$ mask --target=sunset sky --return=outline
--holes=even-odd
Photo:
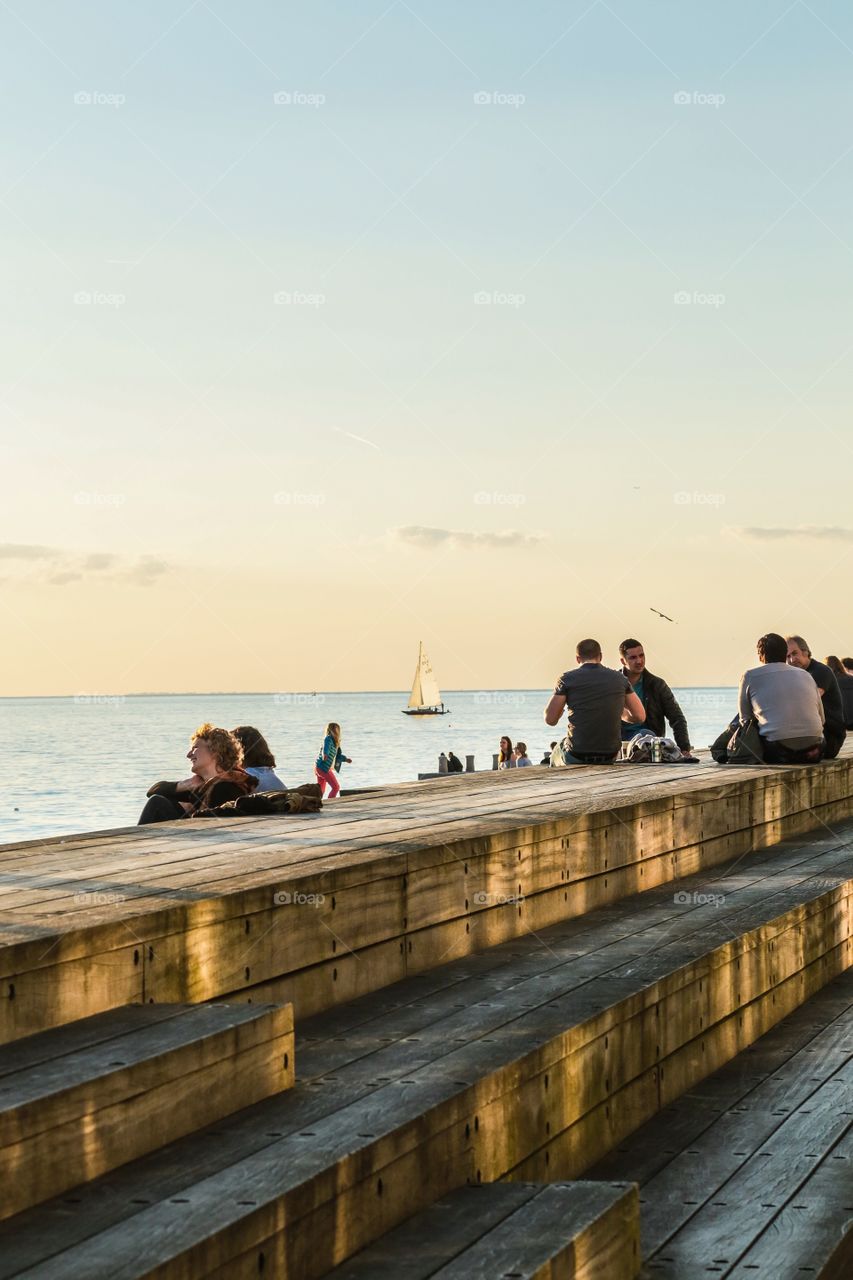
[[[149,691],[404,688],[422,638],[444,688],[549,687],[583,635],[599,637],[612,664],[626,634],[644,641],[650,666],[676,684],[730,684],[754,659],[754,639],[765,630],[802,631],[817,655],[853,652],[851,392],[853,388],[853,10],[842,0],[718,0],[713,4],[615,0],[313,0],[309,3],[157,0],[10,0],[0,8],[0,83],[6,124],[0,190],[5,281],[2,312],[0,596],[3,695]]]

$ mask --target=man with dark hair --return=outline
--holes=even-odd
[[[803,637],[798,635],[786,636],[788,665],[807,671],[817,685],[823,704],[825,719],[824,735],[825,741],[825,758],[830,759],[836,758],[846,737],[846,727],[841,692],[835,675],[829,666],[813,658],[809,647]]]
[[[648,671],[642,644],[636,639],[628,638],[620,644],[619,649],[623,672],[642,703],[646,713],[644,726],[623,723],[621,731],[623,740],[629,740],[643,727],[658,737],[665,737],[666,721],[670,724],[675,742],[686,758],[692,759],[692,750],[685,716],[667,683],[660,677]]]
[[[631,722],[642,723],[645,718],[644,707],[624,675],[603,666],[601,646],[596,640],[588,639],[580,642],[576,649],[576,668],[562,674],[544,713],[545,723],[550,726],[557,725],[564,711],[568,707],[568,728],[565,740],[554,747],[551,765],[600,764],[611,763],[621,750],[620,726],[625,712]]]
[[[757,721],[765,762],[778,764],[818,763],[822,757],[824,745],[823,734],[824,708],[815,683],[803,669],[787,663],[788,645],[783,636],[769,632],[757,641],[757,651],[761,665],[746,671],[739,682],[739,718],[743,725],[751,718]]]
[[[455,755],[453,751],[449,751],[447,756],[448,766],[448,773],[462,773],[464,770],[461,760]]]

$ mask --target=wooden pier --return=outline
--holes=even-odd
[[[853,1187],[844,1161],[853,1136],[853,794],[853,750],[816,768],[652,765],[463,774],[342,798],[316,815],[172,824],[0,847],[0,1277],[57,1277],[355,1277],[634,1276],[746,1275],[787,1276],[778,1238],[791,1238],[823,1280],[853,1274]],[[725,1212],[728,1180],[756,1190],[771,1144],[809,1147],[809,1167],[775,1154],[761,1213]],[[821,1046],[831,1046],[812,1091],[795,1092],[797,1116],[767,1119],[781,1094],[773,1070],[804,1073]],[[753,1093],[762,1116],[736,1160],[726,1145]],[[701,1142],[722,1157],[693,1166],[686,1201],[679,1179]],[[718,1103],[687,1109],[707,1083]],[[666,1137],[674,1113],[683,1150]],[[759,1048],[776,1034],[788,1049]]]

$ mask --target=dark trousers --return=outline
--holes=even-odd
[[[773,764],[808,764],[817,763],[824,757],[826,744],[822,743],[808,748],[798,749],[792,749],[779,742],[772,741],[762,738],[762,742],[764,761]]]
[[[183,818],[185,814],[183,807],[178,801],[170,797],[159,795],[154,795],[147,800],[138,821],[138,825],[145,825],[159,822],[170,821]]]
[[[845,729],[837,729],[833,727],[824,730],[825,746],[824,758],[829,759],[835,759],[838,755],[846,737]]]

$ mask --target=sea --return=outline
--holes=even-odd
[[[403,716],[409,692],[304,692],[282,693],[43,697],[0,698],[0,844],[135,825],[149,786],[155,781],[188,777],[187,752],[192,731],[204,721],[227,727],[248,723],[262,730],[276,756],[279,775],[289,787],[313,780],[313,766],[329,720],[341,723],[343,750],[354,762],[341,768],[342,787],[354,789],[413,780],[421,773],[437,771],[439,753],[452,749],[463,761],[473,754],[476,770],[490,769],[501,735],[526,742],[531,759],[537,764],[563,730],[545,727],[542,714],[550,689],[444,691],[450,714],[436,717]],[[711,687],[675,689],[697,748],[712,742],[736,711],[736,689]]]

